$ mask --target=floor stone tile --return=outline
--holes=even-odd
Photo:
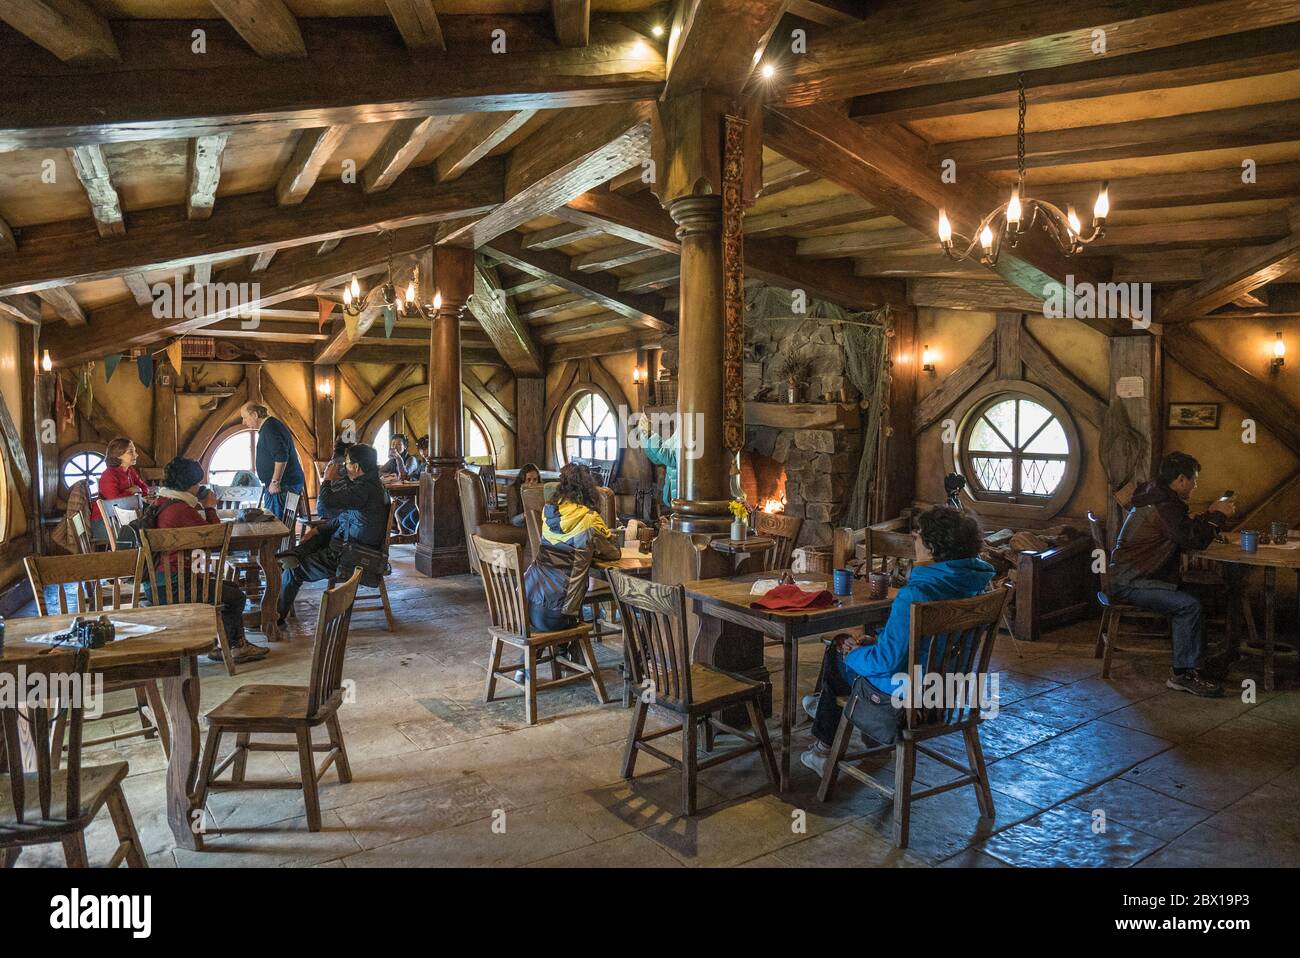
[[[1171,747],[1171,742],[1143,733],[1125,729],[1099,721],[1093,721],[1018,753],[1020,759],[1084,783],[1098,783],[1116,775]]]
[[[1129,867],[1163,846],[1164,841],[1112,821],[1099,825],[1092,815],[1080,809],[1067,806],[1047,811],[990,837],[979,847],[990,856],[1020,867]]]
[[[1203,821],[1211,814],[1208,810],[1189,804],[1122,778],[1117,778],[1085,793],[1071,798],[1067,804],[1091,814],[1099,810],[1105,814],[1107,820],[1134,827],[1156,837],[1171,840]]]

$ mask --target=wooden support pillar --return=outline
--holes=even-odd
[[[315,457],[319,462],[331,459],[335,440],[335,404],[338,388],[338,375],[336,366],[313,365],[313,414],[312,425],[315,438]]]
[[[660,103],[652,141],[658,180],[652,188],[676,224],[681,245],[678,344],[678,497],[672,505],[671,527],[684,531],[723,534],[730,525],[731,476],[733,461],[724,441],[724,402],[723,145],[726,114],[746,114],[738,201],[742,206],[756,195],[761,181],[761,122],[756,103],[740,104],[705,90]]]
[[[520,377],[515,380],[516,466],[530,462],[544,469],[546,461],[545,438],[545,378]]]
[[[155,463],[160,466],[164,466],[177,456],[178,448],[178,430],[176,388],[179,373],[164,359],[157,368],[152,388],[153,394],[153,429],[151,449]]]
[[[460,316],[474,288],[474,251],[450,247],[436,247],[420,255],[420,302],[432,302],[436,293],[441,297],[439,310],[432,321],[428,375],[430,395],[429,422],[430,452],[429,467],[421,477],[420,504],[421,519],[415,560],[418,571],[434,577],[468,572],[468,561],[456,474],[464,467]]]
[[[868,512],[868,521],[875,522],[893,518],[912,505],[915,495],[916,446],[912,428],[918,375],[921,363],[921,352],[916,339],[916,312],[914,307],[903,307],[890,310],[886,348],[889,352],[887,406],[882,415],[876,469],[877,483]]]
[[[1112,408],[1107,414],[1101,442],[1103,457],[1110,450],[1107,472],[1109,483],[1107,518],[1109,541],[1113,543],[1123,519],[1123,510],[1115,498],[1116,493],[1130,484],[1153,478],[1163,453],[1163,424],[1162,411],[1163,379],[1161,338],[1157,335],[1110,337],[1110,385],[1108,398]],[[1141,440],[1134,446],[1108,434],[1124,423]],[[1116,467],[1122,460],[1127,465],[1131,455],[1130,476],[1117,475]]]

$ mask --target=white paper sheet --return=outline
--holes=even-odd
[[[760,579],[753,582],[750,595],[762,596],[781,584],[779,579]],[[810,580],[800,580],[796,579],[794,584],[803,591],[810,592],[817,592],[829,589],[829,583]]]

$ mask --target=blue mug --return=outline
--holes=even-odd
[[[1260,533],[1258,530],[1243,530],[1240,534],[1240,546],[1243,552],[1248,553],[1256,553],[1258,548]]]
[[[851,570],[847,569],[837,569],[833,571],[833,593],[837,596],[848,596],[852,594],[852,587],[853,575]]]

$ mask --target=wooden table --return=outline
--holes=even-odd
[[[200,695],[197,656],[213,648],[219,624],[214,606],[206,604],[179,604],[117,611],[109,614],[116,621],[166,626],[163,632],[127,638],[89,652],[89,672],[103,676],[104,681],[160,679],[169,727],[170,755],[166,777],[168,823],[178,846],[196,850],[202,848],[202,825],[194,800],[200,748],[199,711]],[[37,659],[57,647],[25,641],[30,636],[67,630],[75,616],[16,617],[6,621],[6,643],[1,657],[6,663]]]
[[[1278,569],[1292,569],[1297,575],[1297,613],[1300,617],[1300,535],[1290,532],[1288,544],[1294,548],[1260,545],[1254,554],[1241,551],[1239,533],[1226,533],[1227,542],[1214,542],[1206,549],[1188,554],[1214,562],[1262,567],[1264,579],[1265,616],[1263,659],[1265,691],[1273,690],[1275,682],[1274,660],[1276,637],[1275,609],[1276,605],[1276,575]],[[1229,649],[1235,655],[1238,643],[1233,632],[1229,626]],[[1229,624],[1233,617],[1229,615]]]
[[[264,589],[260,611],[252,611],[245,614],[245,624],[262,632],[269,641],[281,641],[283,637],[278,626],[278,603],[281,592],[281,565],[276,555],[290,531],[280,519],[258,522],[242,522],[228,519],[232,524],[230,547],[232,551],[247,551],[256,557],[264,578]]]
[[[649,571],[652,566],[652,555],[640,552],[639,545],[626,544],[621,549],[621,557],[617,560],[593,560],[593,567],[600,572],[612,569],[633,574],[637,574]]]
[[[779,641],[783,650],[783,699],[781,714],[780,788],[787,791],[789,783],[792,725],[800,707],[797,689],[798,647],[800,638],[855,626],[863,626],[885,619],[896,592],[893,588],[885,599],[874,600],[869,597],[869,584],[864,580],[854,580],[852,596],[836,597],[836,604],[820,609],[777,611],[751,608],[750,603],[756,599],[749,591],[756,579],[779,579],[785,570],[749,574],[730,579],[704,579],[684,583],[690,610],[698,616],[700,625],[693,654],[695,661],[712,663],[714,648],[726,623],[755,635],[756,640],[770,639]],[[821,573],[796,575],[796,580],[821,581]],[[828,592],[833,581],[828,575],[826,585]]]

